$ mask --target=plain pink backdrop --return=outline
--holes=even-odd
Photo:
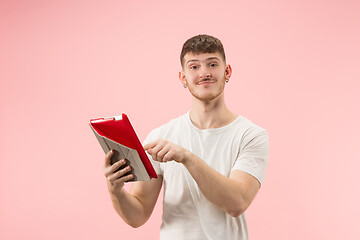
[[[102,171],[103,153],[88,125],[90,118],[127,113],[141,140],[154,128],[189,110],[192,99],[177,78],[180,69],[179,56],[183,42],[195,34],[206,33],[219,37],[224,44],[228,60],[233,68],[233,75],[226,87],[226,100],[229,107],[269,131],[271,151],[266,181],[247,213],[250,236],[252,240],[271,239],[277,240],[318,239],[358,239],[360,235],[358,224],[360,199],[358,173],[360,166],[359,134],[360,108],[360,3],[354,0],[314,1],[177,1],[8,1],[0,1],[0,239],[110,239],[126,237],[133,239],[158,239],[161,220],[161,197],[149,222],[137,229],[130,228],[117,216],[111,205]]]

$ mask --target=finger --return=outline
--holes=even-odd
[[[105,158],[104,167],[108,167],[112,165],[110,163],[111,159],[112,155],[113,155],[114,151],[112,148],[105,156]]]
[[[119,183],[128,181],[134,178],[134,175],[132,174],[128,174],[130,175],[127,175],[113,181],[113,184],[117,184]]]
[[[158,143],[158,140],[156,140],[154,141],[149,143],[143,146],[144,150],[146,151],[151,148],[155,147]]]
[[[120,179],[120,183],[122,181],[128,181],[129,178],[128,175],[132,175],[130,179],[134,177],[133,176],[133,174],[131,174],[131,167],[128,166],[126,169],[122,169],[120,174],[120,171],[115,173],[114,175],[107,179],[112,183],[119,182]]]
[[[152,148],[151,148],[147,150],[147,153],[151,155],[152,155],[152,151],[153,153]]]
[[[166,143],[163,141],[159,141],[157,145],[153,147],[151,152],[153,153],[151,154],[153,159],[156,161],[158,161],[158,152],[163,149]]]
[[[166,162],[174,160],[173,158],[174,156],[175,155],[173,151],[169,150],[164,156],[163,158],[163,162]]]
[[[154,153],[156,154],[167,145],[167,141],[163,140],[159,141],[158,141],[156,145],[152,147],[152,151],[154,155]]]
[[[121,159],[123,160],[120,160],[109,166],[104,169],[104,173],[106,177],[107,177],[112,174],[113,174],[122,166],[126,164],[126,160],[125,159]]]
[[[168,153],[171,148],[171,146],[167,145],[165,145],[157,154],[157,161],[161,162],[165,160],[163,159],[166,154]]]
[[[117,179],[121,178],[127,173],[131,171],[131,167],[129,166],[125,167],[125,168],[118,171],[108,176],[108,180],[111,182],[113,182]]]

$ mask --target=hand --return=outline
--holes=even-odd
[[[183,148],[177,145],[161,139],[152,142],[144,146],[144,150],[146,151],[152,156],[153,160],[161,162],[175,161],[180,163],[184,163],[188,158],[188,156],[190,152]]]
[[[126,165],[126,161],[127,160],[123,159],[111,165],[111,158],[114,154],[114,150],[111,150],[106,154],[103,168],[104,174],[108,181],[108,185],[111,191],[112,190],[120,189],[124,186],[124,182],[131,180],[134,176],[132,175],[134,174],[124,175],[131,171],[131,167],[129,166],[125,166],[127,167],[123,166]],[[123,170],[119,168],[124,167]]]

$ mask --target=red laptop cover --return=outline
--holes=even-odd
[[[114,117],[106,118],[91,119],[90,123],[94,130],[100,135],[125,146],[133,149],[137,150],[138,153],[147,172],[151,178],[157,178],[157,175],[148,157],[129,120],[126,114],[122,113],[122,119],[116,120]]]

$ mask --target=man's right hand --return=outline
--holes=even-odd
[[[162,184],[163,179],[160,174],[157,178],[153,178],[150,182],[144,181],[137,181],[133,183],[129,192],[123,188],[125,182],[134,178],[130,166],[126,166],[125,158],[111,165],[111,158],[115,152],[113,149],[106,154],[103,168],[104,174],[107,178],[107,183],[110,196],[115,210],[123,219],[126,223],[133,227],[139,227],[147,221],[153,210],[157,200]]]
[[[108,185],[110,191],[117,191],[121,189],[124,185],[124,182],[131,180],[134,176],[131,174],[126,175],[127,173],[131,171],[131,167],[127,165],[124,169],[119,169],[126,164],[126,160],[124,159],[121,160],[111,165],[111,158],[114,153],[114,150],[111,150],[106,154],[103,168],[104,174],[107,179]]]

